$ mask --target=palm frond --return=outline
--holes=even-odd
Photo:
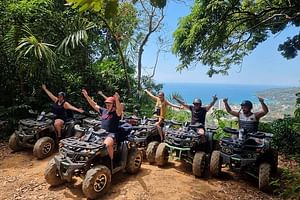
[[[24,25],[24,28],[22,29],[25,34],[25,36],[19,40],[19,44],[16,48],[15,50],[19,53],[17,57],[17,61],[18,60],[22,57],[26,57],[30,55],[30,54],[35,58],[41,62],[44,58],[48,66],[52,67],[55,65],[56,55],[52,50],[50,47],[55,47],[55,45],[47,43],[44,43],[38,40],[38,38],[33,34],[28,26]]]
[[[92,22],[86,21],[88,20],[82,20],[82,19],[77,22],[73,29],[75,30],[68,35],[67,35],[61,43],[59,47],[58,46],[58,51],[62,52],[67,55],[70,55],[70,48],[74,49],[75,48],[80,45],[84,46],[83,45],[88,39],[88,35],[87,31],[97,26]]]

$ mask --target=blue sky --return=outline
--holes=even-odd
[[[282,57],[279,51],[277,51],[278,45],[288,37],[292,37],[294,34],[299,32],[299,28],[289,27],[287,29],[279,34],[272,36],[266,41],[258,46],[249,56],[245,57],[241,66],[232,66],[228,76],[215,75],[210,79],[206,74],[208,68],[200,64],[195,68],[188,70],[184,70],[180,72],[176,72],[176,67],[179,63],[178,58],[170,53],[161,54],[154,79],[159,83],[176,82],[209,83],[222,83],[239,84],[262,85],[296,86],[300,86],[300,55],[294,59],[288,60]],[[189,14],[189,6],[177,3],[171,2],[167,7],[165,20],[164,21],[165,25],[163,29],[165,34],[168,38],[172,39],[172,35],[176,28],[179,18]],[[155,56],[157,47],[152,37],[145,49],[143,59],[143,65],[147,67],[154,65]]]

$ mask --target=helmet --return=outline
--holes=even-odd
[[[193,104],[202,104],[202,101],[201,100],[196,98],[196,99],[193,100]]]
[[[66,97],[66,93],[62,92],[60,92],[59,91],[58,96],[63,96],[65,98]]]
[[[113,96],[109,96],[111,97],[106,98],[105,103],[113,103],[114,105],[115,101],[115,98]]]
[[[253,105],[251,101],[247,100],[245,100],[239,105],[244,106],[245,106],[249,108],[250,109],[252,109]]]

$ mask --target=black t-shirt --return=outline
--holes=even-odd
[[[192,113],[192,118],[191,123],[192,125],[198,123],[203,123],[201,124],[205,125],[205,119],[207,111],[205,107],[201,107],[198,111],[196,111],[194,106],[189,106],[189,108]]]
[[[65,101],[63,101],[59,106],[58,101],[56,103],[52,105],[52,114],[53,112],[56,116],[55,119],[62,119],[63,121],[67,121],[73,118],[73,111],[68,109],[65,109],[64,106]]]
[[[100,108],[99,112],[101,116],[102,121],[101,123],[101,127],[107,131],[113,133],[117,133],[120,119],[121,119],[121,117],[117,115],[116,111],[109,112],[108,110],[104,108]]]

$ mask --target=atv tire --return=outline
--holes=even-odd
[[[23,149],[23,148],[20,144],[15,133],[14,133],[10,136],[9,140],[9,144],[8,144],[10,149],[12,149],[14,151],[19,151]]]
[[[155,160],[158,166],[163,166],[167,164],[168,160],[168,158],[169,154],[166,146],[165,143],[160,143],[157,148],[155,158]]]
[[[193,174],[197,177],[202,177],[204,176],[205,166],[206,161],[205,163],[206,157],[205,152],[203,152],[199,151],[198,153],[197,151],[195,155],[194,155],[192,168],[193,172]]]
[[[146,152],[146,156],[147,160],[149,163],[150,164],[154,164],[155,162],[155,157],[157,148],[159,144],[159,142],[155,141],[151,142],[150,142],[147,147]]]
[[[268,163],[261,163],[259,166],[259,174],[258,178],[259,184],[259,189],[262,191],[268,191],[269,187],[271,171],[271,165]]]
[[[45,158],[49,156],[53,153],[55,147],[55,143],[53,139],[49,137],[42,137],[36,142],[34,146],[33,151],[34,157],[35,155],[38,159],[42,159]]]
[[[221,173],[222,162],[221,160],[220,151],[213,151],[211,156],[210,163],[210,174],[214,177],[219,177]]]
[[[131,149],[128,154],[126,167],[125,168],[128,173],[133,174],[137,173],[141,166],[142,162],[142,152],[137,149]]]
[[[46,182],[52,186],[57,186],[63,184],[65,181],[60,177],[58,169],[54,159],[53,157],[49,162],[45,170],[44,175]]]
[[[100,197],[105,194],[108,190],[111,183],[111,171],[106,166],[102,165],[98,165],[88,170],[82,184],[82,190],[86,197],[90,199],[95,199]]]

